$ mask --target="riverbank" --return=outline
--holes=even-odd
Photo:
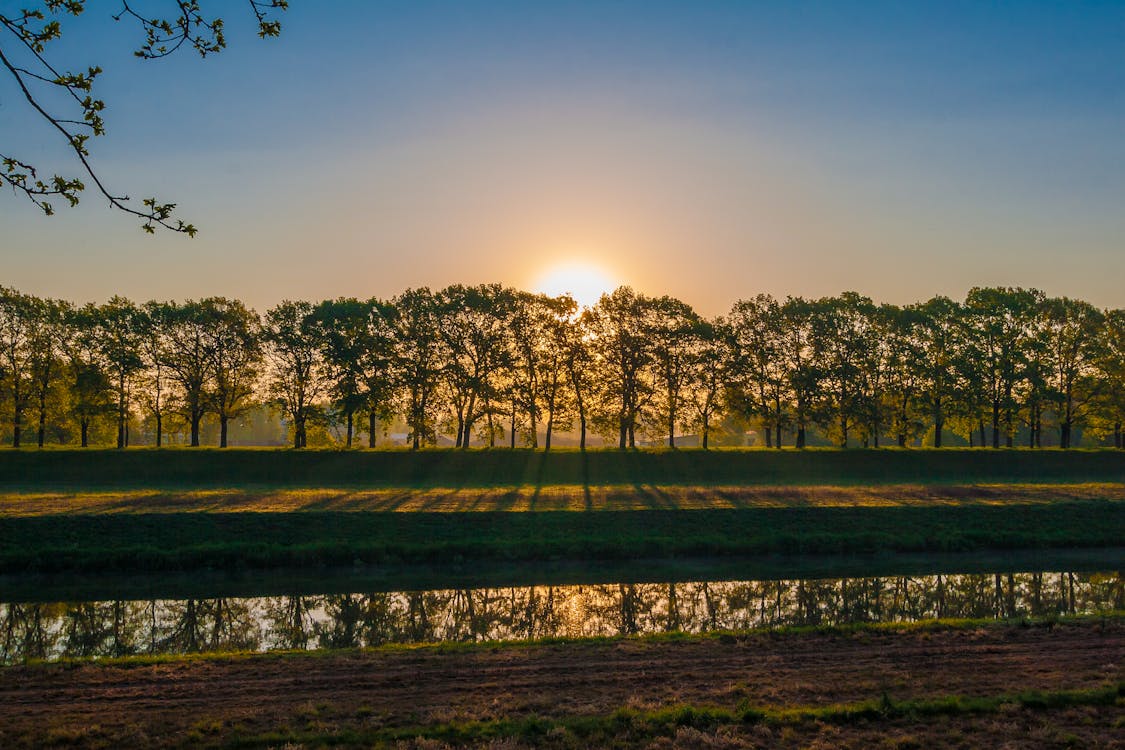
[[[1125,501],[1085,500],[1048,503],[1000,502],[931,506],[811,507],[806,506],[627,511],[457,512],[132,512],[93,514],[71,513],[0,517],[0,573],[179,571],[212,568],[248,569],[385,564],[466,564],[480,560],[513,564],[570,560],[592,561],[652,558],[951,552],[1119,546],[1125,535]]]

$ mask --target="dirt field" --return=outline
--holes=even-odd
[[[39,665],[0,669],[0,747],[59,745],[87,747],[217,745],[284,746],[290,738],[308,744],[332,741],[366,746],[392,740],[408,746],[442,747],[438,739],[402,741],[403,736],[434,734],[425,728],[472,722],[499,722],[479,743],[496,747],[519,747],[526,743],[565,747],[585,744],[561,727],[536,738],[505,729],[505,721],[535,717],[561,721],[610,715],[622,708],[642,712],[679,704],[714,707],[813,708],[881,699],[899,702],[947,696],[982,697],[1097,688],[1125,681],[1125,622],[1109,622],[1028,627],[1001,626],[940,631],[862,631],[855,633],[755,634],[737,637],[603,641],[458,649],[429,648],[312,655],[271,655],[134,664]],[[1036,709],[1011,705],[990,713],[872,719],[845,723],[808,720],[702,727],[684,726],[637,743],[653,747],[889,746],[1125,747],[1125,706],[1120,696],[1115,704]]]

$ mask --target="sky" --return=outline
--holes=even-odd
[[[533,289],[555,265],[586,264],[647,294],[677,296],[710,316],[759,293],[816,297],[852,290],[901,305],[942,293],[960,299],[972,285],[1032,286],[1111,308],[1125,304],[1125,2],[941,2],[381,2],[292,0],[279,39],[259,40],[244,4],[203,0],[204,13],[224,15],[229,48],[203,60],[186,52],[157,62],[133,59],[140,32],[109,15],[117,5],[95,2],[80,19],[63,18],[63,37],[50,51],[65,68],[101,65],[108,134],[91,143],[94,165],[113,191],[178,203],[180,215],[200,228],[196,239],[165,232],[152,237],[88,190],[80,206],[48,218],[11,191],[0,193],[0,284],[84,303],[122,294],[138,300],[230,295],[262,310],[283,299],[392,296],[409,287],[496,282]],[[70,173],[76,167],[5,76],[0,76],[0,152]],[[0,14],[27,4],[0,0]]]

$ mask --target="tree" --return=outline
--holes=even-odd
[[[819,386],[819,377],[814,358],[814,322],[816,311],[814,304],[802,298],[789,297],[781,307],[781,330],[779,356],[784,368],[793,421],[796,432],[795,443],[796,448],[805,448],[807,439],[807,430]]]
[[[879,432],[879,418],[885,410],[891,432],[895,435],[898,446],[905,447],[908,441],[917,437],[924,429],[922,401],[924,352],[923,339],[919,332],[924,324],[925,317],[916,306],[901,307],[883,304],[875,312],[875,326],[876,344],[872,351],[882,357],[884,379],[882,385],[883,398],[873,397],[869,404],[873,423],[872,430],[877,440]]]
[[[209,390],[214,373],[214,362],[211,351],[211,328],[214,323],[209,300],[199,301],[188,300],[181,305],[169,304],[165,310],[165,334],[167,346],[164,352],[163,367],[167,369],[170,378],[178,387],[179,409],[190,426],[190,445],[197,448],[200,444],[200,425],[205,414],[211,406]]]
[[[69,303],[60,300],[35,299],[34,325],[29,336],[29,370],[32,392],[38,412],[37,445],[42,448],[45,442],[48,407],[48,400],[57,382],[68,340],[72,333],[68,323],[68,317],[72,307]]]
[[[850,429],[863,421],[865,400],[875,398],[873,394],[864,392],[864,384],[870,384],[869,369],[864,367],[866,358],[875,344],[871,324],[873,304],[870,299],[849,291],[838,297],[821,299],[815,305],[811,320],[813,349],[820,386],[819,420],[829,432],[834,432],[841,447],[847,447]]]
[[[760,418],[767,447],[782,448],[782,431],[786,418],[786,409],[790,394],[790,382],[785,369],[785,361],[782,355],[785,331],[781,305],[771,295],[759,294],[754,299],[737,301],[726,319],[725,336],[727,349],[728,397],[732,409],[746,419]]]
[[[142,355],[144,359],[144,375],[142,379],[142,396],[144,404],[151,413],[155,422],[155,445],[159,447],[163,446],[167,383],[166,362],[170,355],[167,328],[171,324],[173,305],[155,301],[149,301],[143,305],[140,338]]]
[[[936,296],[924,303],[906,308],[916,313],[913,337],[918,341],[917,363],[919,395],[934,426],[934,447],[942,448],[942,435],[956,392],[958,381],[958,360],[962,353],[960,343],[962,310],[959,304],[947,297]]]
[[[67,318],[74,335],[67,340],[66,353],[71,374],[70,397],[71,412],[79,427],[81,448],[88,447],[90,428],[94,420],[113,411],[111,398],[112,386],[103,366],[98,339],[98,315],[96,306],[89,305],[71,311]]]
[[[635,448],[635,434],[643,408],[651,395],[653,386],[648,368],[653,358],[650,317],[651,299],[635,292],[629,286],[622,286],[609,294],[605,294],[591,310],[588,322],[591,335],[590,346],[594,355],[602,418],[608,428],[617,433],[619,449]]]
[[[1096,364],[1098,379],[1102,386],[1098,392],[1095,404],[1095,415],[1105,428],[1113,434],[1114,447],[1120,449],[1125,448],[1125,435],[1122,430],[1125,419],[1125,310],[1118,309],[1105,312],[1103,326],[1099,336],[1101,343]]]
[[[393,412],[392,405],[399,378],[396,366],[395,322],[398,312],[392,303],[373,298],[367,301],[366,331],[364,337],[365,345],[360,353],[360,369],[369,421],[368,428],[369,447],[374,448],[376,444],[378,423],[391,417]]]
[[[575,400],[575,406],[579,420],[579,449],[585,452],[589,420],[589,411],[595,385],[594,359],[590,344],[593,314],[590,309],[585,309],[571,325],[561,328],[564,363],[570,387]]]
[[[439,332],[438,302],[428,288],[410,289],[395,298],[393,305],[397,312],[395,319],[396,368],[400,375],[406,401],[405,413],[412,447],[415,451],[424,443],[432,442],[436,434],[433,419],[437,398],[436,388],[445,356]]]
[[[339,298],[321,302],[313,310],[316,337],[321,349],[321,355],[330,384],[330,395],[335,406],[343,414],[346,424],[346,446],[351,448],[353,439],[354,415],[368,400],[364,390],[363,353],[369,346],[368,337],[371,312],[369,302],[362,302],[355,298]]]
[[[532,448],[538,448],[538,427],[542,416],[546,414],[544,449],[550,451],[553,435],[566,408],[565,400],[569,338],[568,331],[577,310],[577,303],[568,295],[553,298],[546,295],[514,291],[514,307],[509,324],[511,337],[512,359],[509,369],[514,390],[515,402],[523,408],[528,416],[528,439]]]
[[[14,289],[0,287],[0,362],[0,372],[4,376],[6,395],[10,399],[11,409],[12,447],[20,448],[24,413],[27,409],[32,392],[32,386],[29,375],[29,360],[31,356],[31,331],[35,325],[37,313],[35,299]]]
[[[1021,288],[986,288],[974,287],[967,296],[963,323],[968,341],[969,375],[977,383],[991,414],[992,448],[999,448],[1001,431],[1005,434],[1007,448],[1013,445],[1016,388],[1025,375],[1026,352],[1025,345],[1028,338],[1030,319],[1040,304],[1043,296],[1038,290],[1025,290]]]
[[[435,295],[437,329],[446,357],[442,372],[456,420],[456,447],[468,448],[476,421],[491,414],[499,394],[498,376],[512,365],[509,324],[516,305],[514,292],[495,284],[470,287],[454,284]]]
[[[267,311],[263,326],[263,338],[266,343],[270,368],[269,392],[293,425],[293,448],[302,448],[307,446],[307,423],[314,414],[317,401],[326,394],[328,385],[319,356],[319,347],[313,306],[307,302],[286,301]]]
[[[227,447],[229,421],[242,415],[251,407],[262,359],[260,323],[257,313],[245,307],[240,301],[221,298],[210,298],[203,302],[209,323],[206,345],[206,355],[210,361],[212,383],[210,400],[220,423],[220,447]]]
[[[1103,329],[1104,317],[1100,311],[1088,303],[1063,297],[1049,299],[1044,302],[1048,352],[1050,397],[1054,404],[1060,432],[1060,448],[1071,448],[1074,425],[1085,419],[1088,408],[1096,397],[1100,384],[1096,376],[1096,363],[1102,356],[1103,342],[1099,335]]]
[[[142,368],[144,363],[140,353],[143,330],[143,313],[133,302],[123,297],[115,296],[104,305],[92,306],[90,310],[95,344],[114,387],[117,407],[117,448],[126,448],[129,442],[128,425],[132,379]]]
[[[661,392],[660,417],[665,427],[668,447],[675,449],[675,429],[683,420],[682,410],[685,390],[690,382],[692,360],[699,348],[703,321],[688,304],[670,297],[664,296],[651,301],[648,312],[651,317],[651,342],[654,365],[655,383]]]
[[[51,199],[58,197],[71,206],[78,205],[87,177],[112,207],[141,218],[144,231],[153,233],[157,226],[194,236],[197,228],[174,217],[175,203],[162,203],[154,197],[146,198],[137,209],[127,196],[110,192],[96,172],[88,148],[89,139],[106,134],[104,116],[105,102],[92,94],[102,68],[93,64],[78,72],[60,69],[50,55],[50,46],[62,36],[61,16],[78,16],[86,10],[86,0],[42,0],[13,13],[0,13],[0,26],[11,34],[0,45],[0,68],[6,69],[29,106],[42,117],[48,130],[57,133],[79,163],[84,177],[63,176],[39,177],[39,168],[18,157],[0,151],[0,186],[7,185],[30,200],[48,215],[55,213]],[[137,23],[145,37],[133,54],[147,60],[165,57],[184,47],[193,49],[202,57],[221,51],[226,45],[222,18],[205,18],[199,0],[169,0],[175,11],[167,18],[139,14],[127,0],[123,0],[114,20],[126,19]],[[269,17],[270,11],[287,9],[287,0],[247,0],[257,20],[259,37],[274,37],[280,33],[280,22]]]
[[[694,327],[693,344],[686,361],[687,406],[690,414],[688,422],[699,430],[701,448],[708,449],[712,422],[716,413],[725,406],[725,384],[728,377],[727,364],[730,360],[724,344],[730,339],[724,319],[719,319],[713,322],[701,320]]]

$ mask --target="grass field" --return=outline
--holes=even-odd
[[[463,564],[474,562],[522,563],[565,560],[627,560],[650,558],[945,552],[1120,546],[1125,536],[1125,501],[1094,499],[1025,502],[1020,500],[926,504],[832,505],[792,505],[728,508],[574,511],[371,512],[342,510],[152,512],[139,507],[123,512],[67,512],[55,497],[54,513],[0,516],[0,572],[134,571],[324,566],[353,566],[357,564]]]
[[[458,451],[454,450],[394,451],[352,451],[253,449],[179,449],[79,450],[0,450],[0,485],[12,489],[51,488],[193,488],[255,485],[294,488],[358,487],[375,488],[484,488],[578,486],[764,486],[913,484],[1125,482],[1125,451],[920,449],[842,450],[829,449],[785,450],[574,451],[533,452],[526,450]]]
[[[533,453],[528,451],[304,452],[273,450],[176,450],[0,452],[0,573],[79,571],[139,571],[401,564],[533,563],[564,560],[611,561],[660,558],[941,552],[1120,547],[1125,536],[1125,453],[1112,451],[694,451]]]

